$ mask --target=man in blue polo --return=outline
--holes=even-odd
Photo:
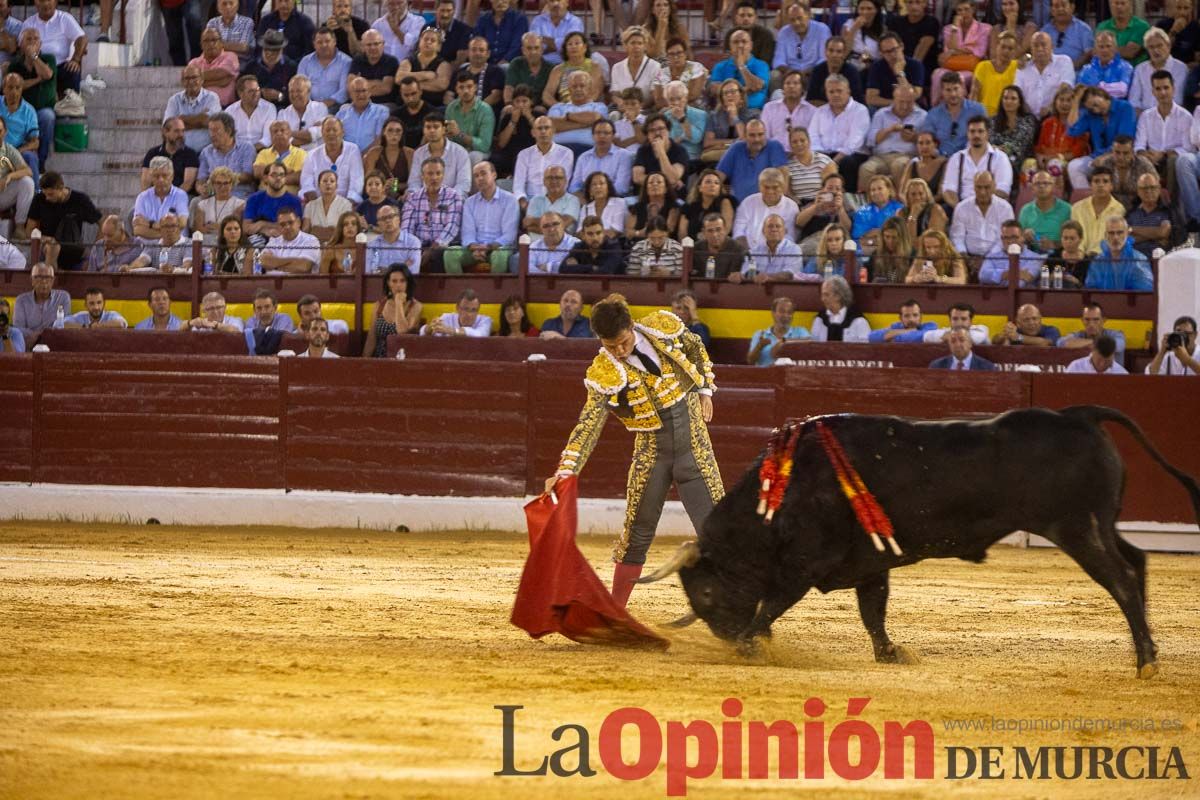
[[[1111,151],[1117,137],[1123,135],[1136,136],[1137,122],[1136,114],[1129,101],[1113,98],[1104,88],[1077,86],[1072,109],[1068,119],[1070,126],[1068,133],[1072,136],[1088,135],[1091,146],[1091,155],[1073,158],[1067,165],[1072,187],[1085,187],[1089,185],[1089,174],[1093,159]]]
[[[1075,6],[1073,0],[1052,0],[1050,7],[1051,20],[1040,29],[1051,37],[1054,53],[1066,55],[1070,57],[1076,69],[1080,68],[1091,58],[1094,41],[1094,35],[1091,27],[1075,16]]]
[[[580,155],[575,162],[573,175],[569,187],[569,191],[580,194],[585,193],[585,181],[593,172],[604,172],[612,180],[616,194],[623,197],[631,192],[631,180],[632,156],[626,149],[613,147],[615,131],[613,124],[608,118],[602,118],[594,122],[591,127],[591,136],[593,147]]]
[[[545,321],[541,329],[541,338],[590,338],[594,336],[587,317],[582,316],[582,297],[578,291],[569,289],[563,293],[560,299],[560,315]]]
[[[816,65],[824,60],[824,51],[825,45],[832,35],[830,29],[825,23],[813,20],[808,0],[799,0],[788,5],[785,12],[789,24],[781,28],[777,35],[773,66],[777,70],[780,81],[787,72],[795,70],[808,74]]]
[[[777,141],[768,139],[765,125],[760,119],[753,119],[745,124],[745,139],[730,146],[717,165],[717,169],[729,183],[732,194],[739,203],[758,191],[758,176],[765,169],[775,167],[785,167],[788,160],[783,146]]]

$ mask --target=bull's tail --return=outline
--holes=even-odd
[[[1103,406],[1088,405],[1069,407],[1061,410],[1062,415],[1087,421],[1099,425],[1104,422],[1113,422],[1123,426],[1157,463],[1177,480],[1189,493],[1198,522],[1200,522],[1200,486],[1192,476],[1180,470],[1166,460],[1147,438],[1141,428],[1130,417],[1115,409]]]

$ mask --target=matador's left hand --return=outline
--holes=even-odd
[[[708,395],[700,395],[700,404],[703,420],[707,423],[711,422],[713,415],[713,408],[712,397]]]

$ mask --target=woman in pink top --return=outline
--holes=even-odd
[[[938,58],[939,67],[932,75],[930,102],[934,105],[940,101],[940,89],[942,76],[949,70],[958,71],[963,80],[964,90],[969,92],[975,67],[988,55],[992,26],[975,20],[975,4],[970,0],[960,0],[955,7],[954,21],[944,28],[942,38],[943,49]]]

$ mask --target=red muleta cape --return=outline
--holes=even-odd
[[[536,639],[555,632],[577,642],[657,649],[667,649],[670,641],[643,626],[618,605],[576,545],[578,477],[572,476],[558,480],[555,488],[557,503],[548,495],[539,496],[525,506],[531,549],[525,563],[510,621]]]

